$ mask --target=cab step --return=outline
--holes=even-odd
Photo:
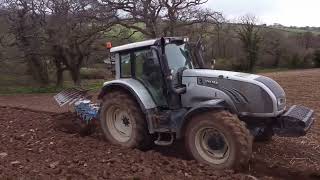
[[[158,137],[156,141],[154,141],[155,144],[161,146],[168,146],[172,145],[174,141],[174,137],[173,133],[158,133]]]

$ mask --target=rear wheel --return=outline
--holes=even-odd
[[[121,91],[109,93],[104,97],[104,101],[101,110],[100,114],[100,118],[101,126],[107,140],[114,144],[119,145],[130,148],[137,148],[144,149],[150,146],[151,142],[151,138],[148,132],[147,124],[144,115],[135,100],[129,95],[125,92]]]
[[[187,126],[185,140],[186,147],[189,153],[192,157],[200,162],[210,165],[218,169],[233,168],[237,169],[247,164],[251,156],[252,150],[252,142],[253,138],[243,122],[228,112],[223,111],[211,112],[207,112],[193,117]]]

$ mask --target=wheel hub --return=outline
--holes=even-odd
[[[123,124],[127,127],[129,127],[130,123],[128,118],[127,117],[123,117],[122,120]]]
[[[126,142],[131,139],[132,129],[131,117],[126,110],[125,110],[118,107],[115,108],[110,108],[107,113],[106,119],[108,127],[112,136],[116,139],[121,142]]]
[[[224,161],[228,159],[229,155],[229,146],[227,141],[224,135],[217,130],[213,128],[205,128],[198,131],[195,144],[197,149],[201,156],[208,160],[212,163],[217,164],[223,163]]]
[[[206,145],[207,143],[208,148],[214,151],[216,151],[224,149],[224,148],[226,144],[224,141],[223,137],[220,135],[216,133],[215,133],[208,135],[206,134],[204,138],[206,141]]]

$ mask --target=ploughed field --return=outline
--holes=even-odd
[[[134,149],[126,149],[111,145],[105,141],[99,132],[89,136],[80,136],[76,127],[72,122],[73,116],[69,113],[64,113],[67,109],[60,109],[55,105],[51,95],[19,95],[15,96],[0,96],[0,179],[134,179],[257,179],[320,179],[320,120],[316,122],[307,136],[299,138],[284,138],[274,137],[270,143],[254,143],[253,158],[246,170],[236,172],[231,170],[217,171],[209,167],[187,159],[184,150],[184,144],[180,142],[171,147],[155,147],[148,151],[144,152]],[[304,105],[313,108],[318,114],[315,118],[320,119],[320,69],[295,71],[264,74],[279,82],[286,91],[289,105],[296,104]]]

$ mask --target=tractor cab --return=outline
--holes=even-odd
[[[109,48],[115,63],[116,79],[134,79],[140,82],[149,92],[157,107],[164,109],[177,109],[181,108],[181,102],[180,95],[185,92],[185,87],[182,83],[182,72],[187,69],[193,69],[196,65],[204,63],[198,63],[199,61],[193,61],[193,59],[200,59],[195,57],[201,57],[192,51],[192,48],[188,38],[183,38],[171,37],[169,38],[164,38],[129,44],[112,48]]]

